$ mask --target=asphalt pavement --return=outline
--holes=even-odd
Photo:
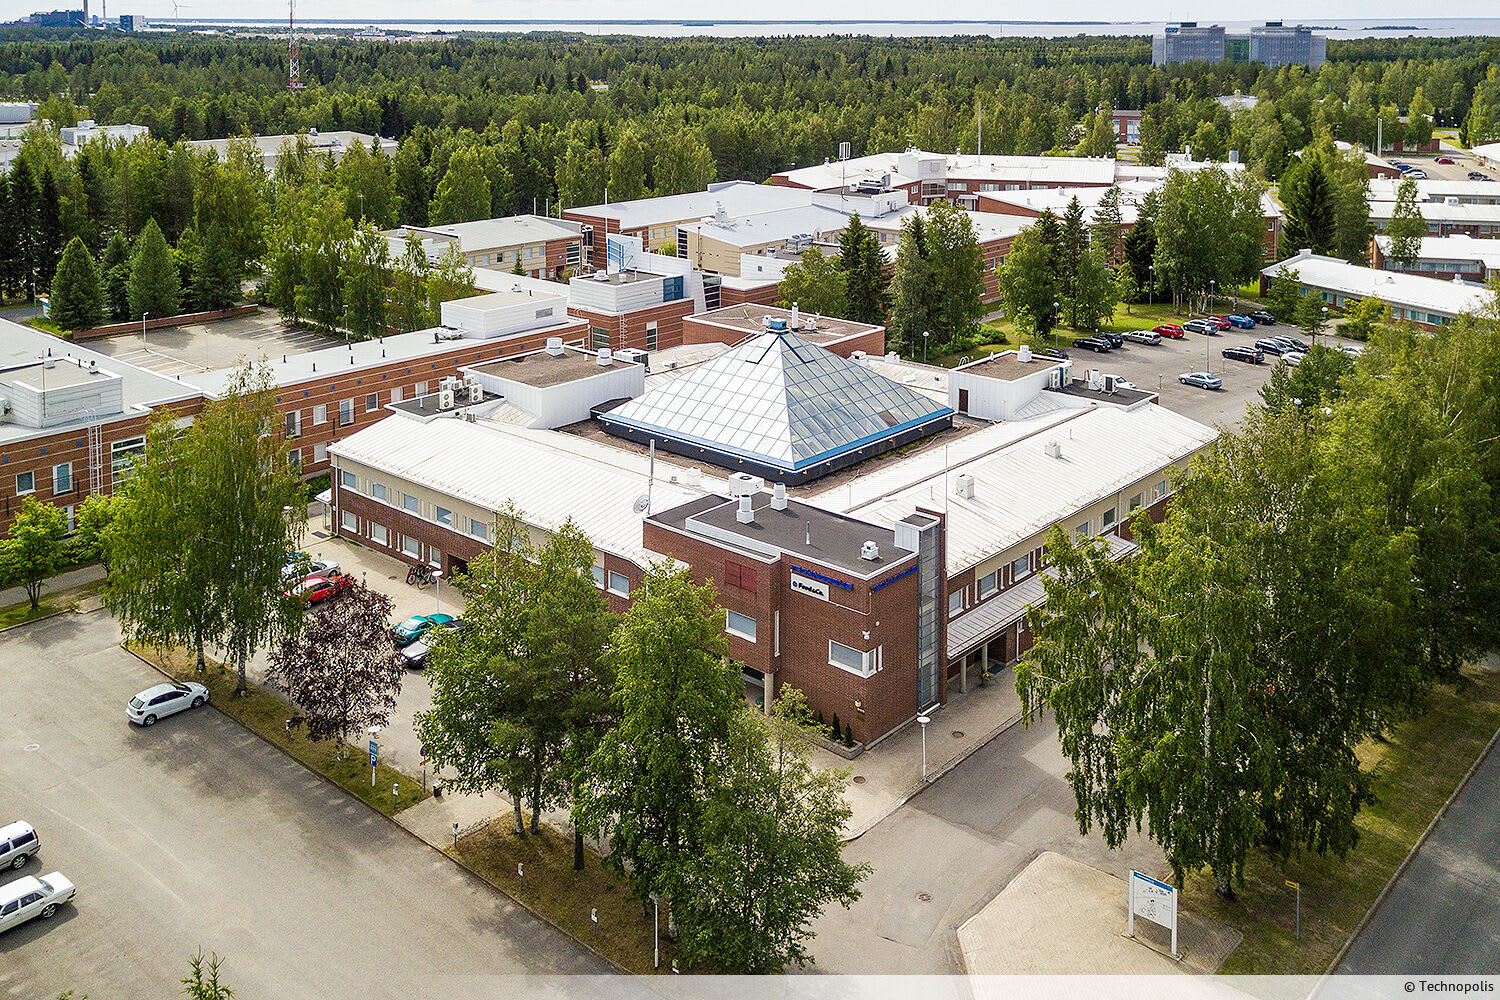
[[[1453,801],[1344,958],[1337,971],[1348,974],[1383,975],[1500,975],[1500,807],[1500,748],[1492,748],[1462,792]]]
[[[33,921],[0,936],[0,997],[49,998],[68,988],[101,999],[176,995],[189,958],[201,948],[225,956],[224,977],[242,1000],[453,997],[467,992],[460,986],[514,973],[600,973],[608,970],[578,945],[530,916],[442,856],[210,708],[181,713],[145,730],[128,725],[123,710],[128,698],[161,676],[120,648],[118,626],[105,612],[65,615],[0,634],[0,822],[23,818],[39,829],[41,855],[22,872],[6,872],[0,881],[59,869],[78,885],[78,899],[49,921]]]

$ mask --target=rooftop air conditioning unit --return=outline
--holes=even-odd
[[[477,403],[482,402],[484,393],[483,387],[478,384],[472,384],[468,386],[468,403]]]
[[[975,493],[975,479],[972,474],[962,473],[956,477],[955,491],[955,495],[961,498],[970,500],[974,499]]]
[[[1062,379],[1063,373],[1060,368],[1055,368],[1048,372],[1047,381],[1048,388],[1054,389],[1058,389],[1062,388]]]
[[[1114,375],[1105,375],[1103,378],[1103,391],[1108,394],[1112,394],[1116,392],[1117,388],[1118,377]]]
[[[728,477],[729,486],[731,495],[738,497],[751,495],[760,491],[764,486],[764,480],[746,473],[735,473]]]
[[[861,558],[870,561],[874,561],[880,559],[878,544],[872,540],[865,540],[861,547]]]
[[[438,396],[438,410],[450,410],[454,408],[455,404],[455,394],[453,390],[449,389],[444,389],[439,391]]]

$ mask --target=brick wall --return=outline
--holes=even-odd
[[[590,329],[586,333],[585,345],[593,347],[592,330],[598,328],[609,331],[609,347],[614,350],[629,348],[648,350],[648,326],[653,322],[657,324],[657,349],[680,346],[683,342],[683,320],[697,309],[692,298],[684,298],[673,302],[661,303],[642,310],[623,314],[605,314],[577,308],[569,308],[569,314],[586,322]]]
[[[752,304],[775,306],[779,298],[779,284],[772,283],[753,288],[742,288],[721,286],[720,297],[721,306]]]

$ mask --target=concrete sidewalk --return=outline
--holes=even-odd
[[[105,573],[102,564],[94,563],[66,571],[45,581],[41,593],[44,598],[48,595],[104,579]],[[0,607],[6,607],[24,602],[28,599],[24,586],[15,586],[0,590]]]
[[[955,696],[949,702],[930,711],[926,737],[927,775],[923,779],[923,727],[913,720],[851,762],[820,748],[813,749],[812,762],[823,769],[846,768],[851,773],[844,792],[853,812],[846,829],[846,840],[856,839],[891,814],[914,795],[937,780],[1006,729],[1021,721],[1021,704],[1014,685],[1013,671],[1007,668],[991,678],[989,684]]]

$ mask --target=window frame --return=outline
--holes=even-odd
[[[355,421],[355,414],[354,399],[351,397],[339,401],[339,426],[342,427],[352,426]]]
[[[977,580],[977,596],[979,600],[984,600],[998,592],[1000,588],[999,583],[1000,570],[996,569]]]
[[[757,642],[756,632],[757,628],[756,618],[725,608],[725,629],[726,633],[752,643]],[[748,623],[748,629],[741,626],[737,627],[736,619]]]
[[[36,493],[35,470],[27,470],[16,473],[16,495],[21,496],[30,495]],[[30,485],[23,489],[21,484],[24,476],[29,479]]]
[[[63,495],[72,494],[74,487],[74,481],[72,471],[72,461],[58,463],[53,466],[52,475],[53,491],[54,495]],[[67,470],[63,474],[66,478],[66,485],[63,489],[58,486],[59,470]]]
[[[367,413],[379,411],[379,391],[366,394],[365,399],[365,412]]]
[[[606,592],[627,599],[630,595],[630,581],[626,575],[612,571],[607,571],[607,583]],[[624,581],[617,587],[617,581]]]

